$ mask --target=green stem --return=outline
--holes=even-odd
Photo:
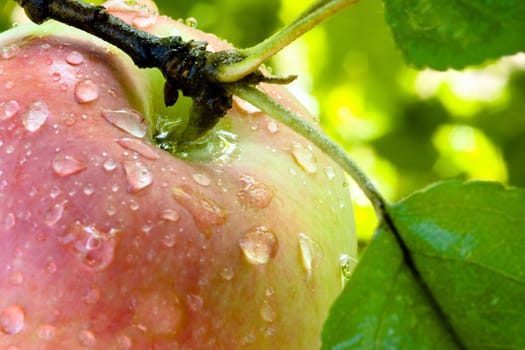
[[[239,54],[244,58],[237,62],[220,64],[216,67],[214,78],[219,82],[228,83],[237,81],[257,70],[261,64],[309,30],[321,22],[327,19],[358,0],[319,0],[304,12],[293,22],[272,36],[252,47],[238,50]]]
[[[370,180],[354,161],[352,160],[344,150],[330,139],[321,131],[307,122],[300,116],[275,101],[263,92],[252,86],[245,86],[237,84],[225,85],[226,89],[231,93],[238,96],[257,107],[275,119],[278,120],[309,140],[341,166],[354,180],[374,206],[377,215],[380,220],[388,216],[386,201]]]

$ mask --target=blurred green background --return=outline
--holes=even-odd
[[[312,112],[320,117],[321,123],[329,135],[346,149],[351,156],[360,164],[390,201],[395,201],[438,180],[452,178],[493,180],[516,186],[525,186],[525,55],[521,54],[462,71],[439,72],[430,70],[416,71],[405,64],[385,23],[382,0],[362,0],[312,31],[286,49],[270,63],[275,73],[301,75],[292,87]],[[157,0],[160,12],[178,18],[195,17],[201,30],[214,32],[239,47],[250,46],[270,35],[303,11],[309,5],[293,0],[201,0],[187,1]],[[363,246],[373,233],[376,223],[375,215],[366,199],[352,182],[351,189],[354,197],[358,235]],[[11,26],[11,17],[14,1],[0,0],[0,26],[4,29]]]

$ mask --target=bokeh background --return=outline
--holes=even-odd
[[[362,0],[307,34],[274,58],[270,64],[276,74],[297,74],[301,77],[291,86],[312,112],[318,116],[326,132],[347,151],[370,176],[389,201],[395,201],[436,181],[453,178],[492,180],[515,186],[525,186],[525,55],[520,54],[461,71],[414,70],[407,65],[396,47],[389,29],[386,24],[381,0]],[[308,4],[295,0],[157,0],[160,12],[180,19],[195,18],[200,29],[214,32],[239,47],[254,45],[300,14]],[[376,223],[375,215],[370,205],[354,183],[349,181],[354,200],[360,246],[364,246],[373,233]],[[10,0],[0,0],[0,26],[3,30],[13,25],[11,15],[15,3]]]

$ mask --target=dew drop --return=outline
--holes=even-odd
[[[239,241],[239,246],[247,261],[252,264],[258,265],[267,263],[276,256],[278,249],[278,240],[274,232],[263,226],[258,226],[245,233]]]
[[[125,335],[121,335],[117,337],[117,345],[119,350],[127,350],[131,349],[133,344],[131,338]]]
[[[88,103],[92,102],[98,99],[99,95],[99,89],[96,83],[89,79],[85,79],[78,82],[75,86],[74,94],[77,102],[81,104]]]
[[[189,17],[183,22],[188,26],[194,28],[196,28],[198,25],[198,20],[193,17]]]
[[[58,72],[53,72],[51,75],[51,77],[52,81],[56,81],[55,82],[60,80],[61,78],[61,74]]]
[[[94,193],[95,189],[93,185],[92,184],[88,184],[83,188],[83,192],[86,196],[90,196]]]
[[[278,132],[279,130],[278,124],[272,119],[270,119],[267,124],[267,130],[272,134],[274,134]]]
[[[147,159],[156,160],[160,158],[160,156],[157,150],[138,139],[130,138],[121,138],[116,140],[119,145],[125,149],[133,151]]]
[[[0,316],[0,331],[8,335],[12,335],[17,334],[21,332],[24,326],[25,320],[25,313],[22,307],[18,305],[13,305],[3,310]]]
[[[15,226],[16,222],[16,215],[15,217],[14,213],[8,213],[4,218],[4,227],[8,230],[12,229]]]
[[[106,214],[109,216],[113,216],[117,213],[117,209],[113,206],[110,205],[106,210]]]
[[[144,124],[142,116],[135,110],[124,108],[126,109],[113,110],[103,109],[101,114],[108,122],[122,130],[138,138],[142,138],[146,135],[147,131],[147,126]]]
[[[58,155],[53,159],[52,164],[52,168],[55,173],[59,176],[67,176],[75,174],[84,171],[86,168],[85,164],[80,161],[73,156],[65,155]]]
[[[134,193],[139,191],[147,187],[151,184],[153,180],[153,176],[150,170],[142,163],[139,161],[128,160],[123,162],[123,166],[125,171],[128,185],[128,192]]]
[[[0,58],[4,60],[7,60],[15,58],[20,52],[20,48],[15,44],[9,44],[0,48]]]
[[[202,186],[209,186],[211,182],[210,178],[205,174],[197,173],[192,175],[193,178],[196,183]]]
[[[24,276],[22,272],[18,271],[14,271],[16,272],[12,272],[9,276],[9,280],[10,284],[15,285],[20,285],[22,284],[24,280]]]
[[[134,200],[130,200],[130,209],[133,211],[137,211],[140,207],[140,205]]]
[[[117,166],[117,163],[112,159],[108,159],[104,161],[103,166],[104,169],[109,172],[115,170]]]
[[[62,201],[62,202],[52,205],[47,211],[44,217],[44,222],[47,226],[51,227],[55,225],[62,217],[64,212],[64,208],[67,201]]]
[[[53,186],[51,190],[49,195],[52,199],[56,199],[62,192],[60,188],[56,186]]]
[[[160,214],[160,217],[165,220],[172,222],[176,222],[180,219],[180,215],[179,212],[173,209],[165,209],[167,210],[163,210]]]
[[[95,226],[86,226],[77,221],[71,224],[65,232],[59,237],[59,241],[68,248],[70,252],[76,256],[83,265],[92,270],[103,270],[111,264],[114,258],[115,250],[119,237],[117,229],[112,229],[107,232],[100,231]]]
[[[274,196],[273,190],[268,186],[256,180],[252,176],[242,175],[239,180],[241,184],[241,188],[237,194],[242,203],[249,206],[260,209],[265,208],[269,205]]]
[[[186,302],[188,306],[188,307],[192,312],[196,312],[202,309],[203,305],[203,298],[196,294],[187,294],[186,297]]]
[[[317,242],[312,239],[307,235],[303,233],[299,233],[299,248],[302,265],[307,273],[308,278],[311,278],[313,270],[318,267],[321,261],[323,256],[322,249],[318,242]]]
[[[84,302],[89,305],[93,305],[97,303],[99,301],[101,294],[100,290],[97,288],[89,288],[83,298]]]
[[[53,261],[48,261],[45,266],[45,271],[50,274],[52,274],[56,272],[57,270],[57,266],[55,262]]]
[[[277,317],[276,313],[272,307],[268,302],[269,301],[264,301],[261,306],[259,312],[260,310],[260,315],[263,320],[270,323],[274,321],[275,321],[276,317]]]
[[[312,151],[301,144],[296,142],[292,142],[291,153],[295,161],[305,172],[309,174],[313,174],[317,172],[317,160],[315,156]]]
[[[176,235],[173,233],[168,233],[164,234],[161,240],[162,244],[169,248],[173,247],[175,245],[176,241]]]
[[[22,117],[22,122],[25,129],[31,132],[34,132],[40,129],[47,119],[49,115],[48,107],[46,103],[42,101],[36,101],[31,103],[28,108],[24,113]]]
[[[353,257],[347,254],[341,254],[339,257],[339,261],[341,269],[341,273],[343,281],[343,284],[350,279],[352,273],[358,261]]]
[[[225,280],[229,281],[233,279],[234,276],[234,272],[233,268],[229,267],[225,267],[227,268],[223,268],[220,272],[221,277]]]
[[[147,13],[139,13],[133,18],[132,23],[134,26],[140,29],[143,29],[152,25],[156,23],[157,19],[157,16],[153,14]]]
[[[19,112],[20,108],[18,102],[15,100],[8,100],[10,101],[0,103],[0,121],[7,120],[13,117]]]
[[[188,210],[194,219],[199,229],[204,230],[206,235],[210,233],[208,231],[212,226],[221,225],[226,221],[227,216],[225,210],[214,201],[203,194],[188,187],[179,187],[173,189],[173,197]]]
[[[76,51],[72,51],[66,56],[65,61],[69,64],[75,66],[77,66],[83,63],[84,62],[84,58],[83,55]]]
[[[329,180],[333,180],[335,177],[335,172],[333,167],[329,166],[328,167],[324,167],[324,171],[326,175]]]
[[[48,324],[44,324],[40,326],[39,326],[37,330],[37,335],[39,339],[45,341],[49,341],[54,339],[56,335],[56,327],[53,326]]]
[[[78,335],[78,340],[80,344],[81,345],[85,347],[91,347],[95,346],[97,341],[95,336],[93,332],[89,330],[82,330]]]
[[[234,97],[233,101],[236,108],[242,113],[246,115],[256,114],[261,112],[261,110],[250,103],[240,98],[236,97]]]

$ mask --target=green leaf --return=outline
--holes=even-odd
[[[365,254],[353,274],[342,295],[333,306],[323,333],[323,349],[341,350],[346,349],[458,349],[432,304],[432,300],[423,291],[404,261],[403,254],[393,234],[383,226],[376,234],[368,246]]]
[[[525,346],[525,191],[517,189],[506,189],[499,184],[482,182],[445,182],[413,195],[390,208],[393,224],[410,255],[408,260],[395,236],[389,229],[381,228],[362,258],[344,292],[334,305],[323,333],[323,349],[453,349],[457,347],[471,349],[521,349]],[[459,345],[453,343],[457,338]]]
[[[385,0],[386,19],[392,30],[396,42],[408,62],[418,67],[428,66],[432,68],[442,70],[450,67],[460,69],[470,65],[480,64],[488,59],[493,59],[525,50],[525,40],[523,34],[525,30],[525,2],[521,0]]]

